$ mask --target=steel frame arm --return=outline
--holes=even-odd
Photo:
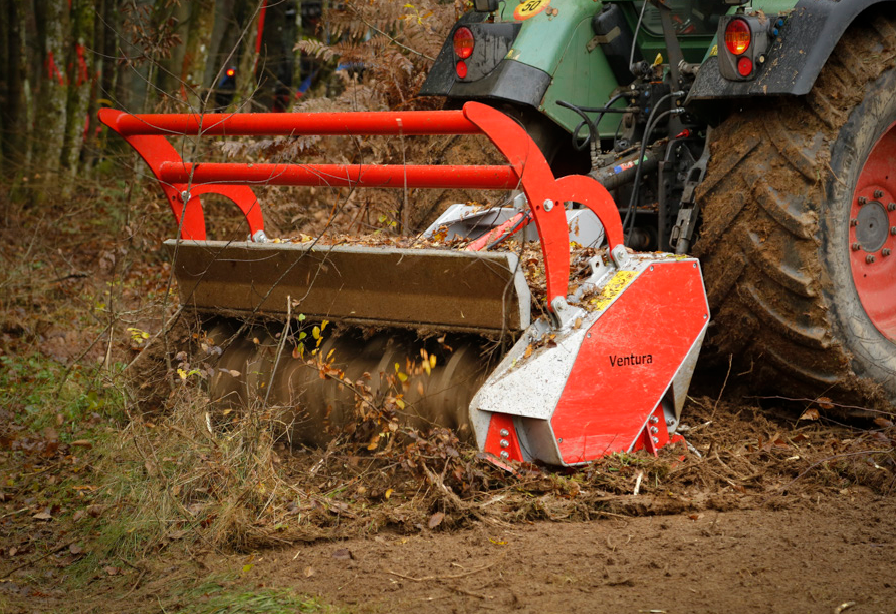
[[[251,185],[279,185],[420,188],[463,187],[485,189],[522,189],[527,197],[541,242],[545,265],[548,306],[557,297],[565,299],[568,294],[570,255],[565,203],[574,202],[588,207],[603,223],[611,252],[623,244],[622,220],[609,192],[594,179],[583,176],[569,176],[555,179],[541,152],[523,128],[512,119],[487,105],[468,101],[461,111],[282,114],[132,115],[109,109],[100,110],[99,120],[117,132],[142,156],[160,183],[179,226],[182,239],[203,240],[207,237],[199,194],[216,193],[231,199],[243,212],[253,237],[263,230],[263,217]],[[425,165],[186,163],[168,140],[169,136],[290,135],[391,135],[456,134],[485,134],[508,161],[510,165],[467,166]]]

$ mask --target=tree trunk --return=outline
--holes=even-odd
[[[263,23],[265,12],[265,0],[248,0],[247,4],[249,20],[244,29],[244,34],[241,47],[239,67],[237,71],[237,79],[236,90],[233,100],[233,107],[240,112],[247,112],[255,110],[251,108],[251,102],[257,88],[257,81],[255,72],[259,56],[258,49],[259,45],[258,41],[259,25]]]
[[[44,0],[42,14],[36,12],[38,28],[44,32],[43,77],[36,86],[35,97],[37,104],[33,138],[33,163],[37,172],[44,178],[43,185],[47,187],[56,185],[61,159],[60,153],[63,147],[65,137],[67,90],[65,64],[65,24],[67,16],[67,0]],[[38,191],[34,194],[41,200],[44,191]]]
[[[92,78],[92,56],[87,49],[95,49],[93,37],[94,27],[94,2],[90,0],[72,0],[70,20],[70,28],[72,44],[69,50],[68,74],[67,79],[69,85],[67,97],[65,139],[62,151],[62,163],[68,171],[68,179],[62,183],[67,193],[71,186],[71,181],[78,173],[81,153],[86,135],[85,130]]]
[[[204,82],[204,78],[211,44],[214,22],[215,0],[198,0],[191,3],[192,11],[181,73],[183,92],[193,112],[203,112],[207,99],[209,90]]]

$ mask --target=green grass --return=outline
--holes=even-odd
[[[95,413],[101,417],[116,419],[122,417],[125,400],[122,394],[113,387],[103,387],[96,368],[85,369],[77,367],[68,371],[63,364],[36,353],[29,356],[0,355],[0,406],[14,409],[16,422],[36,432],[48,426],[70,426],[72,430],[78,430]],[[65,441],[70,429],[62,428],[60,434],[61,441]]]
[[[277,589],[271,588],[248,590],[244,587],[227,587],[228,582],[210,581],[176,596],[179,604],[172,609],[164,608],[165,612],[181,614],[237,614],[322,613],[334,614],[346,611],[324,605],[316,599],[295,592],[289,589]]]

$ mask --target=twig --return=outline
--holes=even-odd
[[[398,46],[407,51],[434,62],[435,59],[421,52],[419,52],[399,42],[393,37],[373,25],[369,23],[363,18],[358,10],[350,4],[345,5],[355,12],[358,19],[368,27],[381,35],[385,37]]]
[[[291,315],[291,296],[288,295],[286,299],[287,310],[286,321],[280,338],[274,363],[268,383],[262,408],[267,407],[269,397],[285,343],[286,338],[289,334]]]
[[[831,405],[843,409],[852,409],[892,416],[894,412],[880,410],[866,407],[842,404],[826,399],[822,401],[817,398],[794,398],[774,395],[772,396],[749,396],[743,398],[748,398],[762,400],[779,400],[795,402],[803,402],[816,403],[820,405]]]
[[[417,578],[405,575],[389,570],[385,572],[389,574],[404,579],[416,582],[421,582],[437,580],[438,581],[450,579],[457,579],[469,576],[485,570],[497,563],[496,561],[487,565],[458,574],[437,576],[428,576]]]
[[[832,460],[849,457],[877,454],[893,453],[893,448],[883,450],[868,450],[857,452],[839,454],[822,459],[812,464],[787,484],[781,487],[761,501],[761,505],[765,503],[778,493],[789,488],[796,482],[816,467]]]
[[[13,568],[1,576],[0,579],[4,579],[10,576],[11,574],[20,569],[31,565],[38,562],[71,546],[76,540],[71,540],[39,556],[23,563]]]
[[[714,418],[718,405],[723,394],[731,371],[733,358],[733,354],[729,354],[728,369],[718,396],[713,407],[710,418],[710,421],[714,420]]]

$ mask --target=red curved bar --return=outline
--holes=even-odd
[[[218,193],[234,201],[245,214],[252,236],[263,227],[263,217],[250,184],[383,187],[511,189],[520,187],[525,191],[541,242],[545,265],[548,307],[558,297],[567,298],[570,259],[569,240],[564,203],[577,202],[587,206],[603,222],[610,249],[623,243],[622,221],[612,198],[604,187],[591,177],[571,176],[555,179],[541,152],[522,127],[503,113],[481,103],[467,102],[461,111],[288,114],[131,115],[108,109],[100,110],[100,120],[123,136],[151,167],[168,199],[184,239],[204,239],[206,234],[199,194]],[[337,164],[277,164],[185,163],[165,135],[374,135],[485,134],[507,159],[509,166],[485,166]]]

